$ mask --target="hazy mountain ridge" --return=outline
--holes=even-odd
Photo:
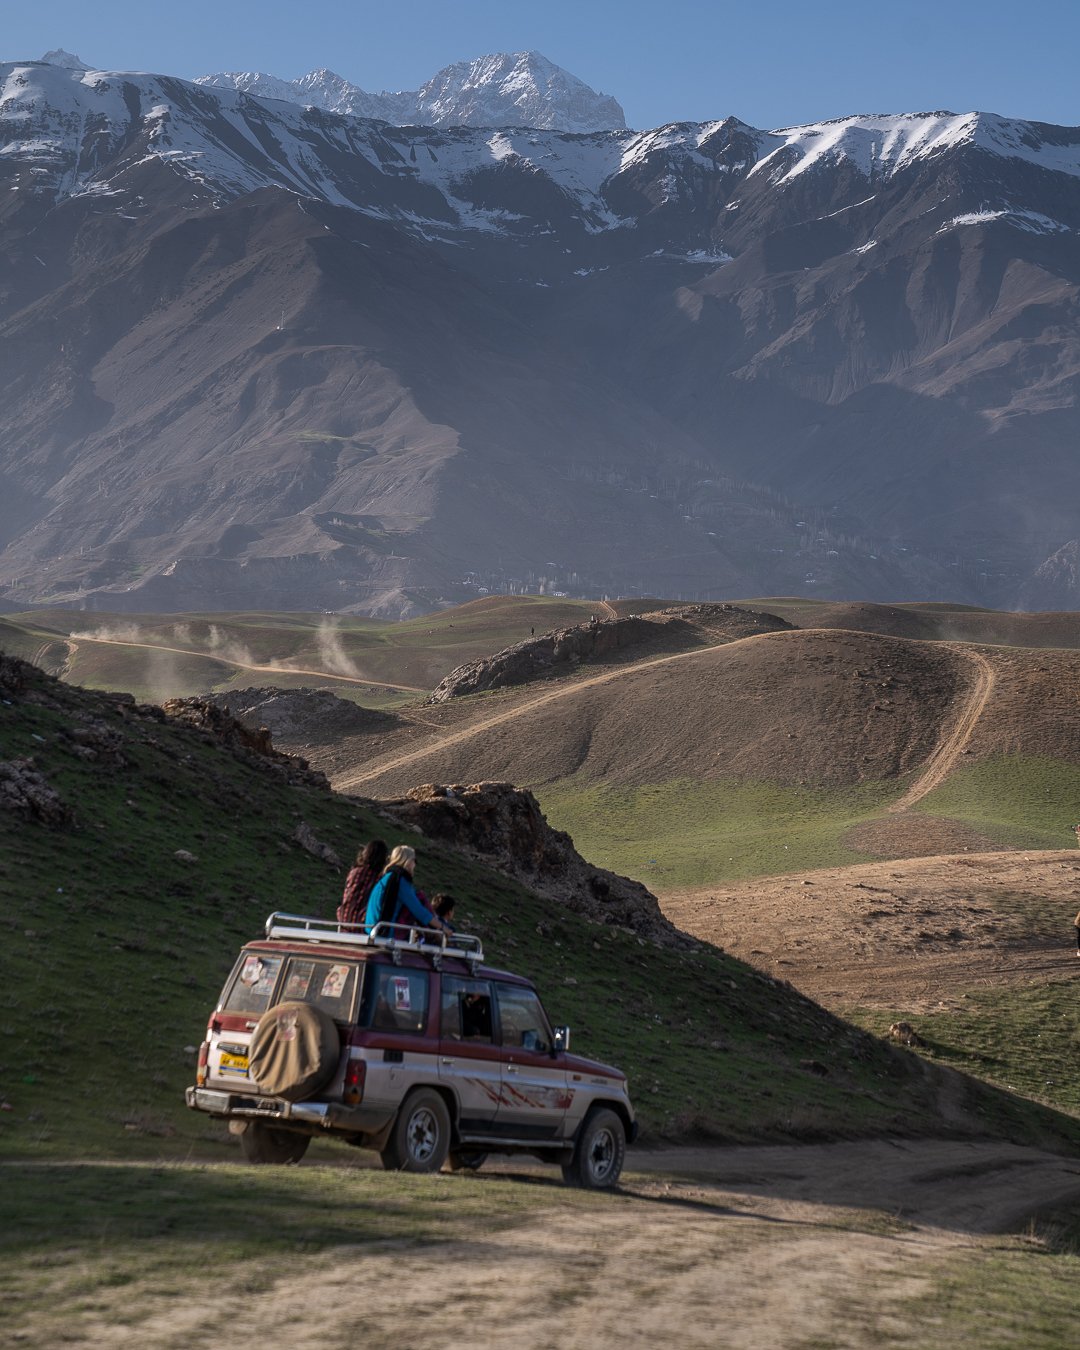
[[[0,226],[9,263],[0,276],[0,349],[12,374],[1,410],[0,582],[11,596],[150,608],[255,603],[269,586],[287,606],[397,610],[513,585],[676,594],[820,593],[1040,602],[1048,558],[1080,536],[1076,426],[1080,132],[972,113],[870,116],[766,133],[733,119],[630,133],[399,127],[163,77],[89,71],[72,64],[0,66]]]

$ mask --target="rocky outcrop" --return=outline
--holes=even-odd
[[[266,729],[277,743],[320,743],[336,741],[345,736],[392,729],[399,721],[394,715],[361,707],[326,690],[305,687],[286,689],[271,686],[246,688],[208,695],[207,700],[251,729]]]
[[[297,826],[292,836],[293,841],[307,852],[323,861],[336,870],[341,870],[342,864],[340,857],[331,846],[319,840],[310,825],[305,821],[301,821]]]
[[[404,799],[381,804],[382,814],[395,824],[414,829],[432,839],[474,855],[559,905],[596,922],[622,927],[665,947],[685,945],[691,941],[663,917],[657,899],[642,884],[590,864],[581,857],[568,834],[551,828],[532,793],[508,783],[484,782],[470,785],[427,785],[413,788]]]
[[[0,763],[0,810],[10,811],[53,828],[61,828],[74,824],[74,815],[71,809],[37,769],[33,758],[24,758]]]
[[[756,633],[792,628],[791,624],[776,616],[727,604],[679,605],[649,614],[592,622],[549,632],[526,640],[487,657],[467,662],[451,671],[424,702],[433,705],[468,694],[525,683],[543,677],[564,674],[580,664],[610,660],[635,648],[639,651],[675,649],[702,641],[715,641],[718,636],[731,640]]]
[[[256,765],[268,767],[281,774],[290,782],[329,789],[329,782],[323,774],[310,768],[307,761],[300,757],[285,754],[274,749],[269,731],[264,727],[252,729],[204,697],[165,700],[161,708],[165,717],[199,731],[208,738],[227,747],[238,757]]]
[[[642,618],[630,617],[575,626],[546,633],[511,646],[491,656],[462,664],[447,675],[425,702],[433,705],[466,694],[527,682],[541,676],[566,672],[578,663],[603,659],[626,647],[639,644],[650,635],[650,625]]]

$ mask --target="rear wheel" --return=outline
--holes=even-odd
[[[395,1122],[388,1144],[381,1154],[383,1168],[414,1173],[439,1172],[448,1155],[450,1138],[450,1118],[444,1099],[436,1092],[429,1089],[421,1089],[411,1094],[404,1103]]]
[[[626,1141],[625,1129],[621,1119],[613,1110],[602,1108],[594,1111],[587,1117],[581,1130],[571,1163],[562,1168],[563,1178],[569,1184],[591,1189],[609,1189],[615,1187],[620,1177],[625,1157]]]
[[[240,1137],[242,1150],[247,1161],[255,1164],[288,1165],[298,1163],[306,1152],[310,1143],[310,1136],[274,1128],[260,1121],[251,1121]]]

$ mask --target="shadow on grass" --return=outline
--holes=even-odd
[[[516,1188],[483,1188],[459,1177],[421,1177],[314,1167],[262,1169],[236,1166],[62,1164],[4,1168],[0,1180],[0,1261],[16,1253],[23,1255],[107,1244],[114,1249],[166,1239],[180,1249],[189,1243],[206,1254],[208,1245],[224,1245],[235,1256],[318,1250],[337,1246],[391,1241],[428,1242],[457,1236],[464,1217],[484,1215],[485,1223],[513,1222],[525,1202]],[[550,1204],[550,1196],[542,1195],[536,1204]]]

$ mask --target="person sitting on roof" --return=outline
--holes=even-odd
[[[438,893],[433,898],[430,906],[437,917],[443,921],[450,932],[455,930],[452,922],[456,904],[455,898],[451,895],[444,893]]]
[[[416,864],[415,850],[406,845],[397,845],[392,851],[382,874],[370,893],[364,922],[369,933],[378,923],[409,924],[417,923],[421,926],[451,931],[447,925],[427,908],[418,896],[412,881]]]
[[[363,922],[369,895],[380,876],[387,862],[388,850],[386,844],[380,839],[373,839],[358,852],[354,866],[348,873],[341,903],[337,910],[338,923],[354,925]]]

